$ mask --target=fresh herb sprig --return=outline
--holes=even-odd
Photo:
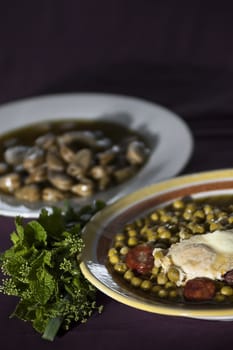
[[[0,263],[2,271],[5,276],[0,286],[0,292],[18,297],[19,301],[11,317],[16,317],[25,321],[29,321],[37,332],[41,333],[43,338],[52,341],[60,329],[68,330],[73,322],[85,322],[95,310],[101,311],[102,306],[97,306],[96,299],[96,289],[83,276],[79,266],[79,258],[84,245],[81,233],[82,229],[95,213],[104,207],[104,202],[98,201],[77,210],[68,207],[65,211],[55,207],[50,214],[46,209],[42,209],[39,218],[25,223],[21,217],[15,217],[15,230],[11,235],[12,246],[0,255]]]

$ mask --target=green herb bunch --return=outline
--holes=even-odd
[[[15,230],[11,235],[12,246],[0,255],[0,262],[2,271],[5,276],[0,287],[2,293],[19,297],[19,301],[11,317],[17,317],[22,320],[31,322],[34,329],[40,333],[44,339],[53,340],[60,328],[68,330],[73,322],[85,322],[95,310],[102,311],[96,304],[96,289],[83,276],[79,266],[79,258],[84,245],[81,233],[82,229],[92,216],[104,206],[103,202],[98,201],[89,206],[85,206],[76,211],[70,208],[64,211],[58,208],[53,208],[50,214],[46,209],[42,209],[39,218],[25,223],[21,217],[15,217]]]

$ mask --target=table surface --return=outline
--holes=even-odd
[[[169,8],[158,1],[156,6],[149,2],[142,11],[139,0],[135,2],[134,12],[129,19],[131,1],[126,1],[124,10],[115,3],[113,11],[105,1],[105,12],[90,2],[78,1],[79,7],[74,5],[75,14],[60,5],[55,8],[44,1],[40,1],[40,5],[30,6],[25,11],[17,5],[11,13],[6,5],[0,16],[4,35],[1,30],[2,48],[0,55],[0,103],[8,102],[25,97],[61,92],[107,92],[134,96],[158,103],[172,110],[185,120],[192,132],[194,139],[194,151],[189,162],[180,174],[233,167],[233,74],[231,65],[233,54],[232,36],[233,28],[229,14],[230,8],[219,9],[211,1],[211,11],[206,5],[201,12],[198,4],[188,7],[183,4],[177,11],[171,0]],[[161,349],[221,349],[233,347],[233,322],[226,322],[199,320],[180,317],[171,317],[153,314],[134,309],[113,300],[99,292],[98,299],[105,306],[102,315],[93,315],[87,323],[79,325],[52,343],[44,341],[28,324],[9,316],[17,303],[14,298],[0,295],[0,347],[8,350],[17,348],[48,349],[90,348],[101,349],[139,349],[151,346]],[[0,237],[1,252],[10,245],[9,236],[14,227],[14,219],[0,217],[1,232]],[[205,21],[208,12],[209,18],[207,25]],[[91,27],[88,26],[88,18],[91,22]],[[170,26],[166,25],[168,18]]]

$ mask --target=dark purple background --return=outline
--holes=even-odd
[[[179,114],[188,124],[194,134],[195,148],[191,160],[182,174],[213,169],[232,167],[233,162],[233,6],[230,1],[206,1],[106,0],[93,1],[89,0],[63,1],[8,1],[0,5],[0,103],[9,102],[17,99],[50,93],[65,92],[111,92],[142,97],[166,106]],[[158,349],[221,349],[232,348],[233,338],[233,322],[219,322],[160,316],[137,310],[121,304],[99,293],[100,300],[105,306],[103,315],[95,315],[84,325],[80,325],[61,338],[57,338],[54,343],[45,342],[33,330],[31,326],[16,319],[8,319],[16,303],[13,298],[0,296],[0,345],[2,349],[69,349],[73,348],[86,349],[144,349],[151,347]],[[1,251],[9,245],[9,233],[14,229],[13,219],[1,218]]]

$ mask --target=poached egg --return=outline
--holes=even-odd
[[[180,273],[180,277],[176,284],[180,285],[184,284],[187,280],[199,277],[206,277],[212,279],[219,280],[223,279],[223,275],[228,271],[233,269],[233,230],[220,231],[218,230],[210,233],[199,235],[195,235],[178,243],[172,244],[165,255],[159,261],[155,259],[155,265],[158,266],[159,264],[166,273],[171,266],[176,266]]]

